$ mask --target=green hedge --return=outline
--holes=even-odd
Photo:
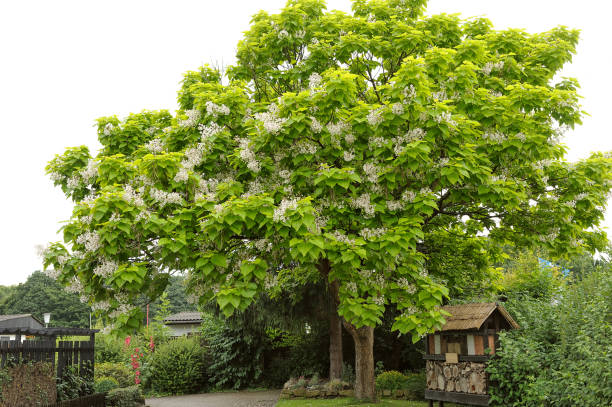
[[[142,406],[144,403],[144,398],[140,389],[137,385],[124,388],[117,388],[109,391],[106,397],[107,406],[118,407],[131,407]]]
[[[203,348],[200,343],[198,338],[178,338],[158,347],[151,358],[150,373],[151,386],[156,391],[166,393],[177,394],[190,393],[201,389],[206,380],[205,372],[206,368],[204,357],[205,353]]]
[[[106,362],[106,363],[95,364],[95,379],[97,380],[103,377],[111,377],[115,379],[118,383],[120,387],[127,387],[135,384],[135,377],[133,369],[125,363]]]

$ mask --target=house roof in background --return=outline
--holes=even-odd
[[[200,311],[184,311],[174,314],[173,314],[168,317],[164,319],[164,323],[169,324],[194,323],[199,323],[203,321]]]
[[[42,326],[44,325],[40,320],[31,314],[6,314],[4,315],[0,315],[0,323],[5,321],[9,321],[17,319],[28,318],[30,318],[35,321]]]
[[[480,329],[486,320],[497,310],[512,328],[518,329],[519,326],[505,309],[504,307],[496,303],[472,303],[468,304],[441,307],[452,315],[445,318],[447,322],[441,329],[441,331],[474,330]]]

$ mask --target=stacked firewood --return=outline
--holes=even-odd
[[[477,394],[486,394],[487,391],[485,367],[485,363],[467,362],[463,362],[452,364],[445,363],[444,361],[427,361],[427,388],[431,390]]]

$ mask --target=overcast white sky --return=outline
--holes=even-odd
[[[140,0],[0,1],[0,132],[4,145],[0,162],[0,177],[2,189],[0,226],[0,285],[22,283],[32,271],[42,268],[34,246],[60,239],[56,232],[71,212],[71,205],[44,174],[45,163],[67,146],[88,145],[94,153],[99,146],[93,124],[97,117],[116,114],[122,116],[145,109],[177,109],[176,94],[182,73],[206,63],[232,64],[237,43],[248,26],[251,15],[261,9],[275,13],[285,4],[285,0],[176,0],[170,1]],[[611,150],[609,98],[612,93],[609,19],[604,0],[585,0],[579,3],[574,0],[430,0],[427,14],[461,13],[463,17],[482,15],[491,19],[496,28],[523,28],[530,32],[545,31],[559,24],[582,29],[582,39],[573,63],[565,68],[564,75],[576,77],[581,81],[584,109],[592,115],[565,140],[569,148],[568,159],[574,160],[588,156],[591,151]],[[328,8],[350,11],[350,0],[327,0]],[[610,214],[605,223],[612,226]]]

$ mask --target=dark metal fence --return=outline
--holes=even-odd
[[[32,340],[20,341],[0,341],[0,368],[4,368],[8,364],[31,362],[50,362],[56,370],[56,377],[61,378],[68,367],[73,366],[79,375],[84,377],[88,376],[93,378],[94,358],[94,341],[63,341],[57,342],[53,339]]]

